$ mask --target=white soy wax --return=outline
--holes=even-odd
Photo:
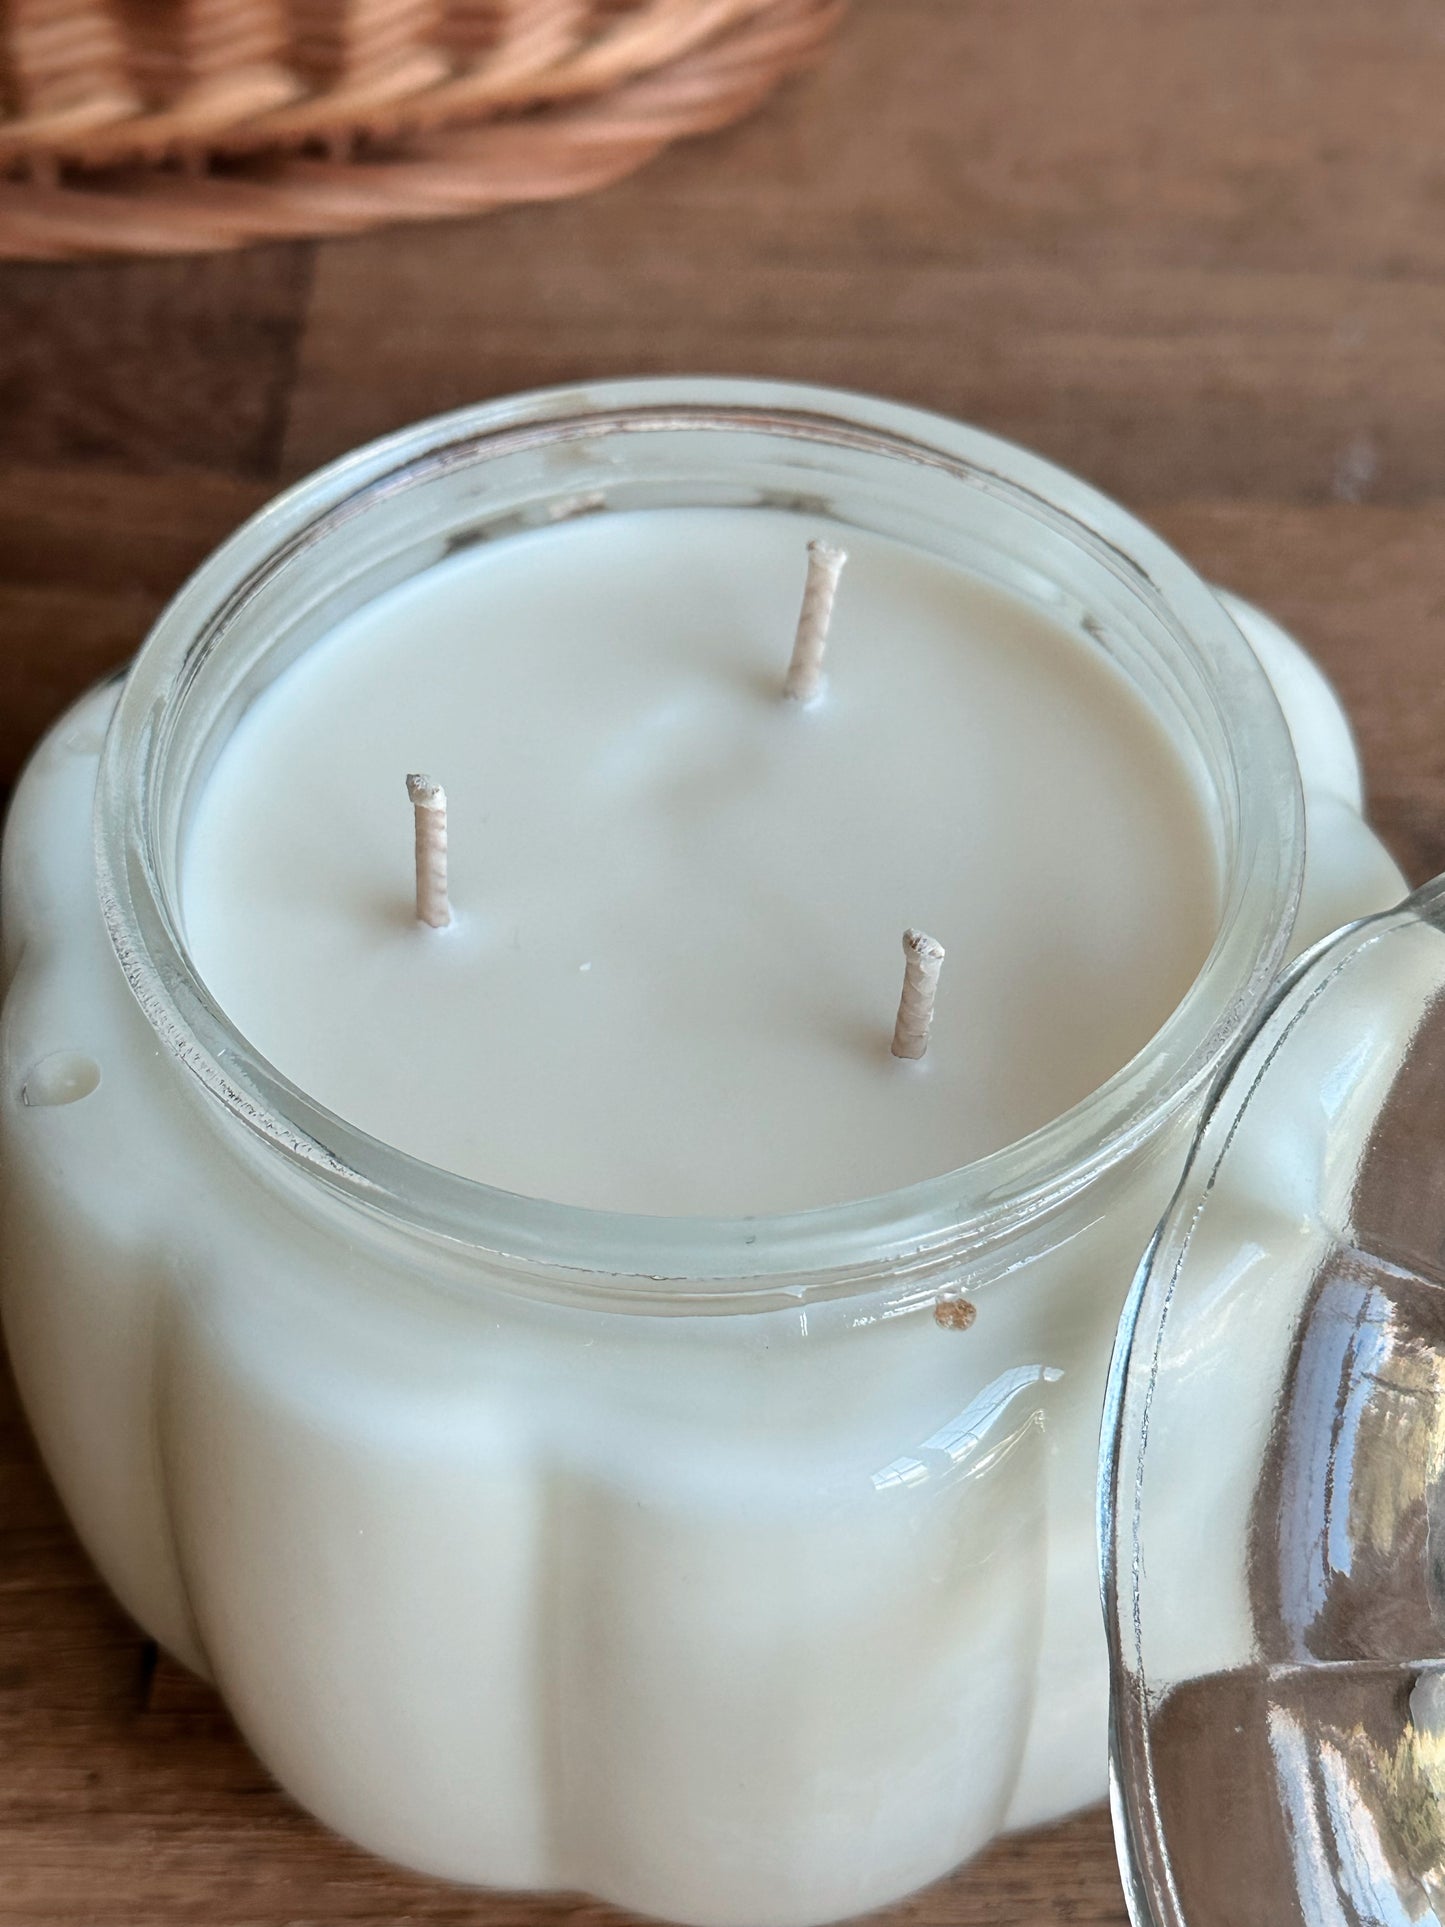
[[[609,514],[467,550],[354,614],[280,677],[243,716],[199,799],[185,855],[183,914],[196,966],[240,1031],[285,1075],[336,1114],[421,1159],[519,1194],[643,1214],[750,1215],[869,1197],[958,1167],[1034,1130],[1085,1097],[1147,1043],[1201,968],[1217,919],[1216,855],[1188,774],[1159,722],[1097,647],[1024,599],[896,543],[775,511],[688,508]],[[782,699],[810,535],[847,546],[819,699]],[[415,920],[405,775],[424,769],[448,791],[452,925],[436,931]],[[907,925],[928,929],[949,951],[927,1060],[906,1065],[889,1054]]]

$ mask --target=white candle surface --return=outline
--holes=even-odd
[[[1088,1094],[1140,1050],[1178,1002],[1204,960],[1217,919],[1216,861],[1198,798],[1164,730],[1119,672],[1083,638],[1025,600],[893,542],[780,511],[696,508],[608,514],[466,550],[353,615],[279,678],[245,713],[199,799],[185,855],[182,914],[195,963],[233,1022],[281,1072],[338,1115],[415,1156],[507,1190],[571,1203],[660,1215],[773,1213],[872,1195],[953,1169],[1038,1128]],[[846,545],[822,695],[808,706],[781,699],[811,537]],[[420,768],[448,790],[451,927],[431,930],[415,919],[413,828],[402,779]],[[890,1055],[902,930],[924,928],[949,951],[927,1058],[910,1064]]]

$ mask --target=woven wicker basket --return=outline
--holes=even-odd
[[[55,258],[118,252],[189,252],[485,210],[505,203],[566,197],[619,179],[679,136],[716,129],[753,108],[780,78],[815,54],[834,19],[839,0],[0,0],[0,257]]]

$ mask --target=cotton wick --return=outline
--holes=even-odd
[[[891,1047],[893,1056],[905,1059],[922,1059],[927,1049],[939,977],[945,954],[943,946],[926,934],[910,929],[904,933],[905,977]]]
[[[434,928],[445,928],[452,921],[448,898],[447,857],[448,840],[446,795],[443,787],[428,776],[414,773],[406,777],[407,794],[414,808],[415,830],[416,914],[420,921]]]
[[[823,679],[823,660],[839,578],[847,557],[845,550],[816,538],[807,544],[808,574],[790,663],[783,690],[787,698],[806,704],[819,695]]]

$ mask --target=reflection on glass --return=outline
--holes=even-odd
[[[1106,1566],[1116,1662],[1115,1766],[1125,1877],[1140,1927],[1407,1927],[1441,1919],[1445,1896],[1445,1026],[1445,886],[1432,886],[1402,909],[1338,937],[1295,978],[1223,1086],[1151,1265],[1138,1287],[1132,1345],[1115,1376],[1113,1472],[1105,1491]]]

